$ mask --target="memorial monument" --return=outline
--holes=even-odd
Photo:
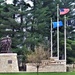
[[[19,71],[18,67],[17,54],[16,53],[12,53],[11,48],[11,44],[12,42],[10,37],[4,37],[0,39],[0,72],[18,72]]]
[[[10,53],[11,52],[10,48],[11,50],[11,38],[9,37],[5,37],[1,39],[0,42],[0,53]]]

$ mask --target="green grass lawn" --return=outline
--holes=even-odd
[[[39,75],[75,75],[75,72],[68,72],[62,73],[58,73],[54,72],[56,73],[44,72],[46,73],[39,73]],[[0,73],[0,75],[37,75],[37,73],[28,73],[23,72],[19,73]]]

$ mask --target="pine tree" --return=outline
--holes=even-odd
[[[44,45],[48,48],[50,48],[50,24],[51,26],[50,18],[52,18],[54,22],[55,20],[56,22],[57,16],[56,9],[57,4],[59,4],[60,8],[70,8],[70,12],[67,15],[67,20],[70,20],[72,17],[72,21],[74,19],[74,15],[71,14],[74,12],[71,12],[73,8],[72,3],[75,2],[74,0],[64,0],[66,1],[62,0],[30,0],[33,2],[33,6],[29,6],[31,5],[27,3],[23,0],[13,0],[13,4],[7,4],[4,0],[0,0],[0,38],[3,37],[4,37],[8,35],[12,38],[12,49],[13,51],[18,53],[19,55],[21,51],[21,54],[23,54],[23,50],[22,52],[23,46],[24,46],[28,48],[29,48],[34,51],[34,47],[40,43],[46,44]],[[67,56],[68,62],[70,61],[74,62],[74,48],[75,44],[74,39],[75,41],[74,37],[75,35],[73,31],[74,28],[73,28],[73,24],[71,24],[72,26],[67,26]],[[61,52],[60,54],[64,53],[63,52],[64,42],[63,37],[64,39],[63,31],[63,27],[61,27],[60,30],[60,48]],[[53,29],[53,42],[54,40],[53,47],[54,52],[56,49],[56,30]],[[64,20],[63,16],[60,16],[60,20],[64,21]],[[72,56],[70,56],[70,54],[71,52]],[[69,38],[70,37],[72,38]]]
[[[38,23],[36,28],[38,29],[36,30],[40,30],[39,31],[43,37],[44,38],[48,37],[47,38],[48,38],[46,42],[50,41],[50,19],[52,16],[53,20],[54,21],[58,21],[56,20],[57,18],[56,7],[58,3],[61,9],[62,8],[69,8],[70,10],[72,8],[71,3],[75,2],[72,0],[73,1],[67,0],[66,1],[62,0],[54,1],[56,0],[52,1],[54,0],[40,0],[42,1],[38,0],[40,1],[35,0],[31,0],[36,4],[34,4],[35,8],[34,6],[35,10],[33,12],[34,15],[34,20],[35,18],[37,19],[33,21],[37,22],[36,21],[38,22],[36,23]],[[67,26],[67,47],[68,56],[66,57],[68,57],[67,60],[69,57],[70,50],[74,50],[72,49],[72,45],[71,45],[72,41],[72,40],[68,38],[69,37],[73,36],[71,34],[71,33],[73,29],[71,25],[71,27]],[[63,27],[61,28],[60,29],[60,49],[63,54],[64,41],[64,37],[63,32],[64,34],[63,30],[64,31]],[[54,39],[53,38],[54,41],[54,45],[53,43],[54,47],[53,45],[55,51],[56,49],[56,39],[57,41],[56,36],[56,30],[52,30],[54,31],[53,35]],[[71,10],[70,11],[67,15],[67,20],[69,20],[72,15],[71,14]],[[64,23],[64,17],[62,16],[60,16],[60,21],[61,19]],[[42,9],[44,9],[45,14],[43,14]],[[69,39],[71,42],[68,42]],[[42,29],[41,31],[41,27],[43,27]],[[45,19],[42,21],[40,20]],[[46,39],[43,41],[45,42]],[[42,12],[41,14],[39,13]],[[41,9],[40,7],[41,5]],[[47,10],[47,12],[45,11]],[[39,25],[39,29],[38,27]],[[47,31],[46,29],[47,27]],[[46,10],[45,9],[46,7]],[[61,53],[60,54],[61,56]]]
[[[28,8],[28,6],[25,7],[26,4],[23,5],[25,6],[20,9],[20,6],[24,6],[20,3],[22,2],[14,1],[13,4],[7,4],[5,1],[4,3],[0,5],[1,6],[0,10],[1,8],[0,13],[0,30],[1,34],[0,32],[0,37],[4,37],[9,36],[12,38],[12,50],[16,50],[14,51],[17,52],[15,51],[20,49],[20,47],[22,47],[25,40],[24,39],[25,35],[23,34],[25,34],[24,30],[25,24],[25,19],[24,21],[22,20],[26,18],[25,17],[26,13],[24,12],[26,12],[26,8]],[[17,20],[21,19],[20,20],[20,21]]]

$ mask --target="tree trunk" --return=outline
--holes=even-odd
[[[38,74],[39,70],[39,65],[37,65],[37,75],[39,75],[39,72]]]

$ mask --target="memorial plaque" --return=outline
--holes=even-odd
[[[8,60],[8,64],[12,64],[12,60]]]

